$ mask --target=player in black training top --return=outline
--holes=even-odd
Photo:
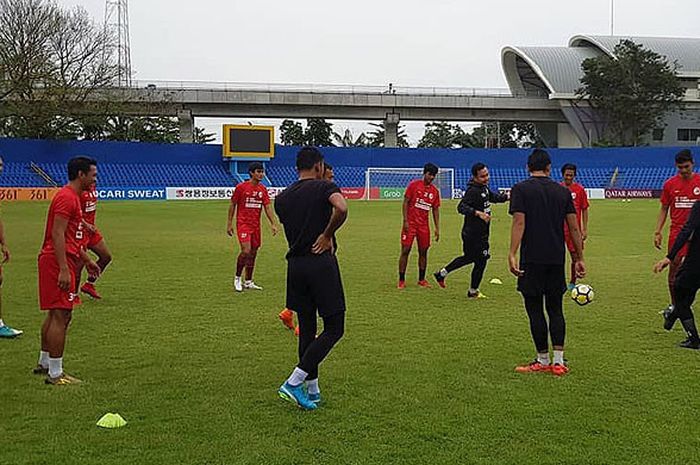
[[[320,401],[320,392],[318,384],[318,366],[343,335],[346,308],[343,288],[337,260],[333,250],[334,235],[347,218],[347,204],[339,189],[334,183],[323,180],[324,160],[319,150],[313,147],[304,147],[298,152],[296,164],[300,179],[280,193],[275,200],[275,210],[283,226],[289,247],[286,257],[288,262],[286,307],[296,312],[300,331],[298,344],[299,364],[278,390],[279,396],[294,403],[306,410],[314,410]],[[317,337],[317,312],[323,320],[323,332]]]
[[[582,239],[570,191],[551,179],[551,159],[546,151],[536,148],[528,158],[528,167],[531,177],[513,186],[510,196],[510,212],[513,216],[509,257],[509,267],[511,272],[518,277],[518,290],[522,295],[530,323],[530,329],[537,353],[535,360],[530,364],[516,367],[516,371],[523,373],[532,372],[549,372],[559,377],[570,371],[564,360],[565,322],[562,307],[563,296],[566,289],[565,265],[564,228],[566,222],[576,253],[575,270],[579,278],[585,277],[585,265],[583,261]],[[552,341],[554,361],[550,364],[547,320],[544,314],[544,306],[549,318],[549,333]],[[516,258],[520,248],[520,261]]]
[[[688,252],[677,273],[673,285],[675,300],[674,312],[664,312],[664,326],[665,330],[671,330],[676,319],[680,320],[683,327],[687,334],[687,339],[679,344],[679,348],[700,349],[700,340],[691,307],[695,299],[696,294],[700,286],[700,202],[695,202],[691,210],[690,216],[676,238],[670,251],[666,257],[655,265],[654,270],[657,274],[671,264],[688,241],[689,243]]]
[[[457,208],[458,212],[465,216],[461,234],[463,245],[463,255],[456,258],[443,268],[433,275],[441,287],[446,287],[445,278],[449,273],[474,262],[471,278],[471,284],[466,296],[470,298],[484,297],[479,290],[490,254],[489,240],[491,213],[491,203],[502,203],[508,200],[507,194],[494,192],[489,189],[489,171],[485,164],[479,162],[473,165],[471,169],[472,176],[465,193]]]

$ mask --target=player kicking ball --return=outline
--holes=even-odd
[[[253,273],[257,254],[262,242],[262,237],[260,223],[260,216],[263,209],[270,223],[273,236],[277,234],[278,229],[273,216],[267,189],[262,183],[265,173],[262,163],[253,161],[248,168],[250,179],[237,185],[232,196],[228,213],[227,232],[229,236],[234,236],[233,219],[236,215],[236,230],[241,250],[238,256],[234,281],[234,288],[236,292],[241,292],[245,289],[252,290],[263,290],[253,280]],[[245,282],[241,275],[245,269]]]
[[[425,288],[431,287],[425,278],[426,274],[428,251],[430,247],[430,237],[429,214],[431,209],[435,228],[434,234],[435,242],[439,241],[439,218],[440,196],[439,190],[434,186],[433,182],[438,173],[438,166],[428,162],[424,167],[423,178],[412,181],[407,187],[404,198],[402,211],[403,217],[403,224],[401,236],[401,251],[399,261],[399,276],[398,289],[405,289],[405,274],[413,242],[417,241],[419,254],[418,265],[419,270],[418,285]]]
[[[96,254],[98,258],[97,264],[101,271],[100,275],[88,274],[87,282],[83,284],[80,290],[94,299],[102,299],[95,286],[96,281],[100,277],[112,260],[112,255],[104,239],[96,225],[96,211],[98,199],[96,184],[81,194],[81,207],[83,214],[83,224],[85,231],[85,241],[87,249]]]

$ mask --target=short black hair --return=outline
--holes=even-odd
[[[476,162],[471,168],[471,173],[473,177],[476,177],[479,171],[483,170],[487,166],[485,164],[481,162]]]
[[[263,170],[264,172],[264,167],[262,163],[260,162],[251,162],[248,166],[248,171],[249,173],[253,173],[257,170]]]
[[[87,175],[89,173],[91,166],[97,166],[97,161],[91,158],[82,156],[78,156],[73,158],[69,160],[67,167],[68,175],[68,179],[71,181],[77,179],[79,176],[79,172],[82,172]]]
[[[575,164],[571,163],[567,163],[562,166],[561,170],[562,176],[568,170],[573,170],[575,175],[577,171],[577,167]]]
[[[688,149],[683,149],[675,155],[675,162],[676,164],[680,164],[688,162],[694,162],[692,152]]]
[[[305,146],[300,149],[297,155],[296,165],[297,170],[309,170],[313,168],[316,163],[322,162],[324,158],[320,151],[316,147],[310,146]]]
[[[528,158],[527,163],[528,169],[531,171],[542,171],[546,170],[547,166],[551,165],[551,159],[549,155],[545,150],[541,149],[534,149]]]
[[[324,168],[326,171],[331,170],[333,170],[333,166],[331,164],[324,161]]]
[[[439,169],[438,166],[432,163],[427,163],[424,165],[423,172],[424,174],[428,173],[433,175],[434,176],[438,175],[437,174]]]

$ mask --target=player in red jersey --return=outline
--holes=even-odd
[[[112,255],[95,223],[96,211],[98,200],[96,184],[81,193],[81,208],[83,215],[83,225],[85,230],[84,239],[86,248],[96,254],[98,258],[97,263],[101,271],[100,276],[112,260]],[[95,284],[99,275],[88,274],[87,282],[80,288],[81,292],[85,293],[95,299],[101,299],[101,295],[96,291]]]
[[[688,219],[694,203],[700,199],[700,175],[694,173],[694,163],[692,152],[688,149],[684,149],[675,156],[675,162],[678,174],[664,182],[661,198],[661,206],[654,235],[654,244],[657,249],[661,249],[663,238],[662,232],[667,216],[670,211],[670,228],[668,246],[669,252],[677,236]],[[670,330],[675,322],[674,308],[675,304],[674,282],[678,270],[684,258],[687,254],[687,244],[678,253],[669,267],[668,282],[671,304],[664,310],[665,324],[665,329]]]
[[[81,192],[90,188],[95,182],[97,172],[96,161],[85,157],[75,157],[68,162],[68,174],[69,182],[54,197],[49,208],[43,245],[38,260],[39,290],[40,309],[47,312],[41,331],[41,349],[38,366],[34,370],[34,374],[47,374],[46,383],[53,385],[63,385],[80,383],[78,379],[66,374],[63,370],[63,356],[67,330],[71,320],[72,308],[80,302],[77,292],[77,279],[81,268],[85,266],[91,274],[100,274],[100,269],[84,250],[84,230],[80,199]]]
[[[398,289],[405,289],[405,275],[409,256],[414,240],[418,243],[419,258],[418,262],[419,272],[418,285],[422,287],[431,287],[425,278],[427,263],[427,256],[430,243],[429,211],[432,211],[435,229],[434,233],[435,241],[439,241],[439,218],[440,196],[439,190],[432,184],[438,172],[438,166],[428,162],[424,167],[424,175],[422,179],[412,181],[408,186],[405,193],[403,205],[403,224],[401,238],[401,252],[399,260],[399,278]]]
[[[296,336],[299,336],[299,327],[294,325],[294,312],[288,308],[284,308],[278,315],[284,326],[291,330],[293,330]],[[324,174],[323,179],[330,182],[334,182],[334,171],[332,165],[324,162]],[[333,253],[336,253],[337,249],[337,243],[334,236],[333,241]]]
[[[273,216],[267,189],[261,182],[265,175],[264,166],[259,162],[254,162],[249,165],[250,180],[237,184],[233,194],[228,214],[227,232],[229,236],[234,236],[233,218],[236,214],[236,230],[241,249],[237,262],[236,272],[234,280],[234,288],[237,292],[241,292],[245,289],[262,290],[260,286],[256,285],[253,280],[253,272],[257,252],[261,245],[260,215],[263,208],[270,223],[273,235],[277,235],[278,229]],[[244,283],[241,274],[244,269],[246,274]]]
[[[582,247],[587,238],[588,220],[589,216],[588,211],[590,206],[587,194],[585,189],[582,185],[575,182],[577,168],[575,164],[567,163],[561,169],[563,180],[561,185],[568,188],[570,190],[573,202],[576,212],[577,220],[582,238]],[[570,280],[568,286],[569,290],[573,289],[576,283],[577,275],[575,267],[575,263],[581,260],[575,250],[574,242],[569,233],[568,227],[565,222],[564,227],[565,240],[571,259]]]

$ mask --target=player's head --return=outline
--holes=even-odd
[[[315,147],[308,146],[301,148],[297,155],[296,166],[299,173],[306,173],[313,174],[316,179],[322,179],[324,172],[324,159],[322,153]]]
[[[426,163],[423,168],[424,180],[425,184],[431,184],[437,175],[439,168],[435,164],[431,163]]]
[[[577,168],[575,164],[569,163],[565,163],[561,169],[562,177],[566,185],[571,185],[576,177]]]
[[[333,167],[331,164],[327,163],[324,162],[324,177],[323,175],[324,180],[331,182],[334,182],[334,172]]]
[[[489,171],[487,167],[484,163],[478,162],[471,167],[472,178],[475,183],[482,185],[487,185],[489,181],[490,177]]]
[[[692,152],[688,149],[684,149],[676,154],[675,159],[675,164],[679,174],[684,178],[688,178],[692,175],[694,168],[694,162]]]
[[[258,182],[262,181],[265,175],[265,170],[263,164],[260,162],[251,162],[248,166],[248,171],[250,178]]]
[[[69,160],[67,167],[69,181],[73,182],[77,181],[82,190],[87,190],[96,183],[97,171],[97,161],[88,157],[78,156]]]
[[[529,172],[543,172],[548,175],[551,171],[551,159],[549,155],[545,150],[541,149],[534,149],[529,156],[527,161],[527,165]]]

